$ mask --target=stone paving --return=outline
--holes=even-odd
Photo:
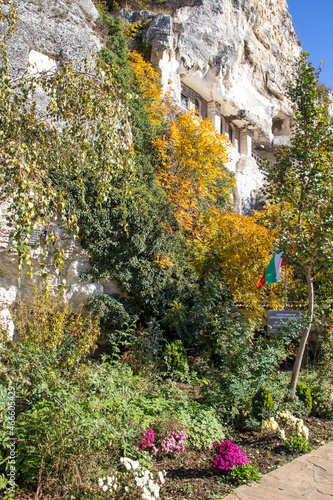
[[[296,459],[290,463],[264,475],[260,483],[249,485],[244,485],[234,490],[234,493],[226,496],[223,500],[293,500],[297,499],[302,500],[326,500],[333,499],[333,442],[332,442]]]

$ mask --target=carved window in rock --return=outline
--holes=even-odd
[[[181,96],[181,105],[187,109],[190,109],[190,105],[189,107],[190,100],[188,96],[182,93]]]
[[[224,116],[221,115],[220,127],[220,131],[221,135],[227,134],[226,133],[226,121],[224,117]]]
[[[187,109],[194,110],[198,112],[199,116],[203,119],[207,119],[208,114],[207,111],[207,102],[198,94],[183,83],[182,82],[181,89],[181,105]]]
[[[238,153],[240,153],[240,131],[238,127],[235,127],[235,146]]]
[[[234,139],[234,134],[233,127],[229,120],[227,118],[225,121],[226,129],[225,131],[227,136],[228,136],[230,143],[234,144],[233,143]]]

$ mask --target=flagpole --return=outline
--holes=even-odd
[[[285,264],[285,285],[284,302],[284,309],[287,310],[287,264]]]

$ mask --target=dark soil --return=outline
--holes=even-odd
[[[167,480],[165,485],[161,490],[161,500],[218,500],[233,490],[235,485],[228,484],[212,470],[211,466],[214,453],[211,449],[199,452],[185,452],[171,459],[166,459],[158,463],[158,470],[164,469],[167,473]],[[256,431],[228,434],[226,438],[237,444],[248,457],[250,465],[259,466],[259,473],[265,474],[293,460],[299,456],[298,452],[290,453],[280,440],[264,438]],[[308,427],[310,432],[309,445],[315,449],[327,442],[333,441],[333,422],[322,420],[314,417],[304,418],[304,422]]]
[[[171,458],[166,458],[156,463],[156,468],[167,472],[166,484],[161,488],[161,500],[219,500],[224,496],[232,492],[236,486],[225,482],[222,476],[217,475],[211,468],[214,454],[214,450],[205,450],[198,452],[184,452]],[[249,465],[258,466],[260,474],[265,474],[297,458],[301,454],[289,452],[280,439],[265,438],[258,432],[235,432],[226,435],[226,439],[236,443],[249,459]],[[312,417],[302,419],[309,429],[309,443],[311,447],[316,448],[328,442],[333,441],[333,422]],[[29,489],[21,491],[20,500],[31,500],[36,497],[31,484]],[[60,498],[56,494],[53,498]]]

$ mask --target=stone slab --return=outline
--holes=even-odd
[[[333,441],[308,454],[298,458],[290,463],[263,476],[261,482],[251,485],[244,485],[238,488],[231,494],[224,497],[227,500],[292,500],[296,499],[303,500],[326,500],[333,499]]]

